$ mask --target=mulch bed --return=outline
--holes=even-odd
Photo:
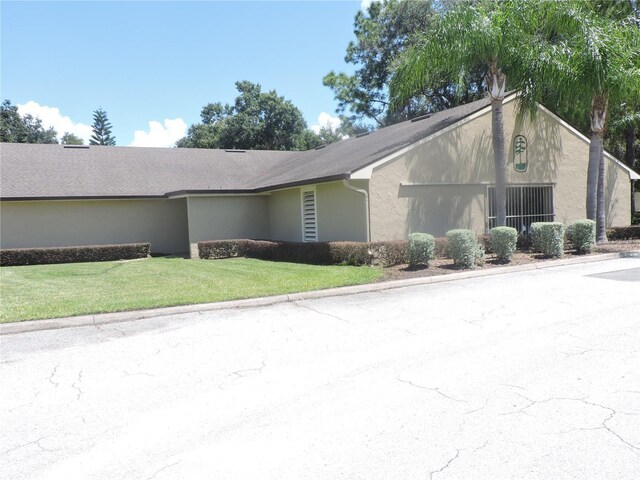
[[[439,258],[430,262],[428,268],[417,268],[411,269],[406,265],[401,265],[384,268],[385,273],[378,281],[396,280],[420,277],[431,276],[444,275],[465,270],[460,269],[453,265],[453,260]],[[496,268],[501,268],[507,266],[522,265],[536,262],[540,263],[550,261],[555,259],[546,258],[537,253],[518,251],[514,253],[511,263],[505,264],[498,263],[494,254],[487,254],[484,265],[475,267],[475,270],[486,270]],[[630,240],[626,241],[614,241],[597,245],[594,249],[592,255],[628,251],[640,250],[640,240]],[[572,258],[585,256],[577,253],[575,250],[566,250],[563,258]]]

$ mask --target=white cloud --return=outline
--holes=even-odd
[[[373,1],[376,1],[374,0],[361,0],[361,9],[363,12],[367,12],[366,11]]]
[[[143,147],[171,147],[175,145],[176,141],[185,136],[188,128],[187,124],[180,118],[174,119],[164,119],[164,125],[157,121],[149,121],[149,131],[136,130],[134,133],[134,139],[130,146]]]
[[[325,112],[321,112],[317,120],[318,124],[311,125],[310,129],[317,134],[319,133],[322,127],[329,128],[334,131],[340,126],[341,122],[340,118],[332,116]]]
[[[41,105],[34,101],[29,101],[25,104],[17,104],[18,111],[22,116],[29,114],[42,120],[42,124],[45,129],[52,127],[55,129],[58,135],[59,141],[65,132],[71,133],[83,139],[87,144],[92,133],[91,126],[80,123],[73,122],[70,117],[62,115],[58,108]]]

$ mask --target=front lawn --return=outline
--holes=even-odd
[[[274,295],[373,282],[383,274],[381,269],[366,267],[332,266],[314,266],[299,264],[269,262],[242,258],[219,260],[189,260],[173,258],[150,258],[146,259],[110,262],[8,267],[0,267],[0,322],[6,322],[162,307]]]

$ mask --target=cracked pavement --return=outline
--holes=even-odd
[[[640,466],[640,259],[630,258],[344,296],[292,302],[265,307],[180,314],[124,323],[7,335],[0,337],[0,477],[14,480],[75,478],[116,479],[356,479],[637,479]]]

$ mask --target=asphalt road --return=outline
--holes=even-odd
[[[630,258],[347,296],[302,301],[260,308],[167,316],[127,323],[8,335],[1,337],[0,436],[0,477],[4,479],[292,479],[437,479],[636,479],[640,477],[640,259]]]

